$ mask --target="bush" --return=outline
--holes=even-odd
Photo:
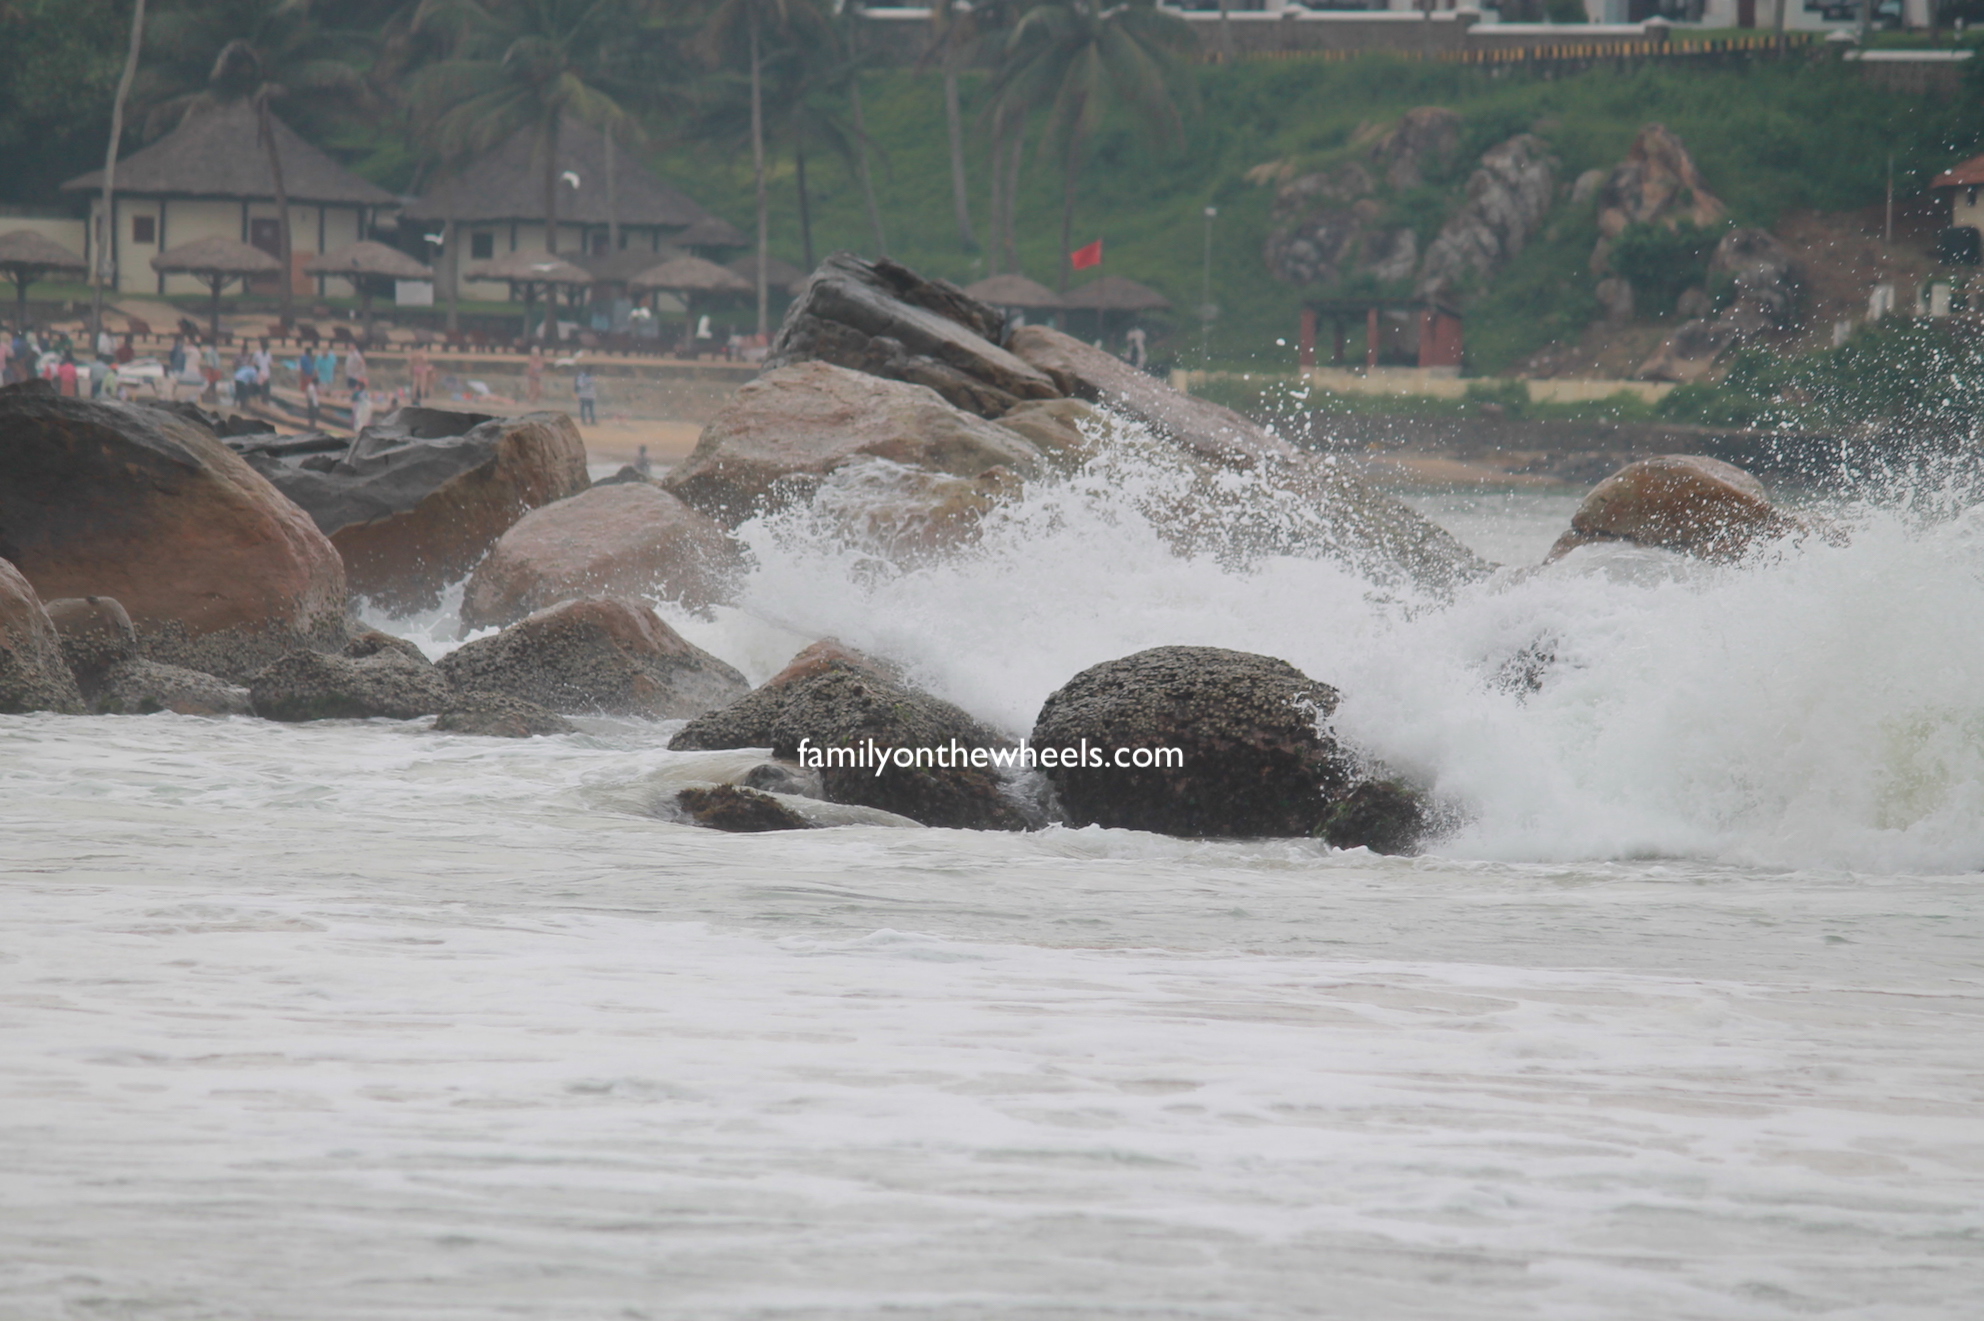
[[[1485,380],[1471,382],[1466,386],[1465,399],[1474,406],[1488,405],[1498,408],[1508,417],[1525,417],[1531,403],[1531,397],[1527,382],[1520,380]]]
[[[1689,287],[1706,284],[1709,261],[1724,229],[1683,223],[1671,229],[1661,225],[1640,223],[1629,226],[1615,241],[1609,258],[1612,269],[1632,284],[1638,310],[1658,314],[1672,312],[1679,295]]]
[[[1579,24],[1588,22],[1588,17],[1583,0],[1546,0],[1545,13],[1549,22],[1559,24]]]

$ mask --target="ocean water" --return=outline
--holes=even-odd
[[[758,564],[738,605],[700,617],[662,605],[683,633],[761,679],[822,633],[901,659],[930,688],[1019,733],[1046,694],[1086,664],[1165,642],[1264,650],[1342,688],[1339,732],[1436,795],[1454,824],[1422,857],[1386,858],[1299,841],[1207,843],[1096,829],[1006,835],[861,827],[767,836],[719,836],[655,817],[656,793],[696,768],[654,725],[600,719],[557,739],[474,740],[389,721],[298,725],[179,717],[0,719],[0,1318],[321,1321],[480,1318],[1347,1319],[1970,1318],[1984,1283],[1984,522],[1961,497],[1838,506],[1849,542],[1776,547],[1738,568],[1599,547],[1534,569],[1576,502],[1561,496],[1416,493],[1413,500],[1507,570],[1447,602],[1372,582],[1330,560],[1171,551],[1160,473],[1104,470],[1034,492],[959,556],[904,568],[797,515],[746,526]],[[456,635],[446,612],[386,622],[441,652]]]

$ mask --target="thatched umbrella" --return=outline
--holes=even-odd
[[[17,307],[16,330],[25,333],[27,326],[28,285],[35,280],[55,271],[87,271],[87,263],[64,246],[34,231],[23,229],[0,235],[0,271],[5,271],[17,285]]]
[[[169,249],[150,259],[152,268],[161,273],[188,273],[206,281],[210,290],[210,333],[212,342],[218,343],[221,290],[237,277],[245,282],[256,276],[282,273],[282,264],[276,258],[250,245],[222,237],[210,237]]]
[[[341,276],[350,280],[361,295],[363,335],[368,344],[372,339],[374,280],[388,278],[398,280],[430,280],[434,278],[433,270],[406,253],[381,243],[367,240],[353,243],[311,259],[304,267],[306,273],[324,276]]]
[[[595,282],[592,273],[545,249],[520,249],[500,257],[470,265],[460,273],[464,279],[504,282],[523,290],[525,301],[525,328],[528,333],[537,287],[544,286],[555,313],[555,301],[550,294],[558,287],[583,287]]]
[[[748,247],[750,241],[740,230],[719,217],[708,215],[671,237],[669,241],[676,246],[690,248]]]
[[[1065,307],[1092,309],[1099,312],[1165,310],[1171,307],[1169,301],[1156,291],[1136,281],[1120,276],[1106,276],[1075,287],[1061,297]]]
[[[1018,273],[1008,273],[991,276],[966,286],[963,293],[991,306],[1031,310],[1058,310],[1068,305],[1061,295]]]
[[[766,266],[768,287],[790,294],[796,292],[797,288],[807,277],[807,273],[794,264],[772,256]],[[726,268],[743,279],[755,289],[756,284],[757,258],[755,253],[746,255],[726,264]]]
[[[685,344],[694,332],[693,297],[697,294],[748,293],[755,289],[755,283],[722,266],[698,257],[680,256],[661,263],[633,278],[629,286],[636,289],[665,290],[682,297],[688,322]]]

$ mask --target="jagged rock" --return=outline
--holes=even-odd
[[[1599,541],[1621,541],[1689,553],[1708,560],[1736,560],[1758,543],[1803,530],[1798,522],[1774,508],[1763,486],[1753,475],[1733,465],[1701,456],[1667,455],[1633,463],[1596,485],[1573,516],[1571,529],[1554,545],[1547,558],[1554,561],[1579,546]]]
[[[430,666],[432,663],[416,643],[376,629],[367,628],[354,631],[340,654],[353,659],[362,659],[389,652],[396,653],[422,666]]]
[[[30,582],[8,561],[0,558],[0,714],[48,711],[75,714],[84,711],[83,699],[64,656],[61,639]]]
[[[741,388],[705,428],[693,454],[664,481],[665,488],[719,523],[732,528],[758,511],[807,494],[831,471],[864,456],[972,479],[997,466],[1027,478],[1042,470],[1041,456],[1017,433],[954,408],[925,387],[871,377],[824,362],[806,361],[772,370]]]
[[[589,485],[584,444],[568,415],[546,411],[508,419],[418,407],[400,409],[359,435],[346,456],[322,470],[303,466],[302,458],[254,455],[248,460],[307,512],[343,556],[352,590],[399,609],[432,608],[444,587],[464,577],[511,526],[531,510],[578,493]]]
[[[1194,837],[1312,836],[1322,830],[1333,807],[1350,788],[1350,759],[1320,725],[1337,707],[1338,692],[1276,658],[1218,648],[1174,646],[1155,648],[1088,668],[1046,699],[1029,740],[1035,749],[1095,749],[1102,764],[1044,768],[1071,826],[1092,824]],[[1182,766],[1121,767],[1111,764],[1118,749],[1180,749]]]
[[[1522,252],[1530,237],[1540,228],[1556,196],[1556,163],[1542,139],[1523,133],[1488,150],[1468,182],[1464,204],[1429,245],[1415,288],[1422,297],[1454,294],[1470,277],[1486,281]]]
[[[1052,466],[1063,471],[1075,471],[1116,435],[1118,424],[1115,418],[1082,399],[1064,398],[1021,404],[997,419],[998,425],[1017,432]]]
[[[1331,808],[1321,834],[1332,847],[1346,849],[1364,847],[1381,854],[1402,854],[1411,852],[1430,831],[1429,815],[1420,796],[1408,787],[1392,780],[1372,780],[1359,784]]]
[[[1675,308],[1677,315],[1689,320],[1703,318],[1709,316],[1713,310],[1713,303],[1706,290],[1697,285],[1684,290],[1677,296]],[[1602,281],[1601,288],[1607,283]]]
[[[292,649],[341,645],[345,631],[346,580],[339,554],[303,511],[208,432],[160,410],[77,399],[14,387],[0,391],[0,555],[10,559],[45,598],[114,597],[129,614],[146,657],[238,680]]]
[[[505,532],[468,581],[460,616],[465,629],[505,625],[563,600],[592,596],[654,597],[676,599],[695,609],[725,599],[743,567],[742,550],[723,528],[656,484],[635,482],[600,486],[531,511]]]
[[[648,607],[620,599],[597,598],[564,602],[535,613],[494,636],[470,642],[443,657],[438,666],[458,691],[502,692],[563,714],[619,714],[661,719],[694,717],[723,706],[750,690],[739,672],[683,639]]]
[[[271,664],[252,679],[248,690],[254,713],[266,719],[295,722],[323,719],[361,719],[379,717],[404,720],[439,713],[450,701],[449,685],[438,669],[423,658],[417,660],[394,648],[384,648],[361,658],[308,651],[295,652]]]
[[[985,515],[1021,494],[1024,484],[1017,475],[1002,467],[992,468],[971,479],[933,472],[880,459],[863,459],[838,468],[825,479],[813,495],[813,510],[834,520],[840,542],[903,564],[950,552],[975,539]]]
[[[575,732],[576,727],[561,716],[531,702],[501,693],[477,691],[453,695],[433,726],[434,731],[497,737],[533,737]]]
[[[1719,223],[1728,215],[1726,205],[1708,189],[1698,168],[1679,137],[1659,123],[1645,125],[1629,148],[1626,159],[1613,169],[1598,192],[1597,224],[1604,239],[1615,239],[1633,224],[1675,224],[1684,220],[1703,227]]]
[[[1703,380],[1710,374],[1717,359],[1744,336],[1738,325],[1719,319],[1697,318],[1681,324],[1635,372],[1639,379],[1685,383]]]
[[[1350,275],[1366,272],[1383,282],[1409,279],[1420,258],[1417,235],[1409,225],[1385,224],[1388,208],[1375,194],[1382,185],[1395,193],[1417,188],[1446,170],[1460,145],[1460,116],[1444,107],[1421,107],[1408,111],[1394,127],[1381,132],[1367,128],[1368,161],[1349,160],[1327,170],[1297,176],[1286,166],[1249,173],[1258,182],[1279,179],[1264,256],[1275,278],[1291,284],[1334,283]]]
[[[677,791],[675,802],[694,824],[722,831],[746,833],[813,828],[811,823],[767,793],[733,784],[690,786]]]
[[[927,279],[885,258],[871,263],[844,252],[828,258],[807,280],[791,305],[766,361],[767,371],[811,360],[929,387],[955,406],[987,417],[996,416],[1020,400],[1053,398],[1057,393],[1052,381],[999,346],[1004,334],[1003,316],[944,281]]]
[[[93,697],[105,674],[114,667],[141,654],[136,630],[122,604],[109,597],[59,598],[45,603],[49,618],[60,637],[63,654],[85,697]]]
[[[1601,168],[1593,168],[1582,172],[1575,181],[1571,189],[1570,199],[1573,204],[1581,206],[1591,202],[1596,198],[1608,177],[1608,172]]]
[[[1755,228],[1736,228],[1726,233],[1716,246],[1709,265],[1710,274],[1732,276],[1732,298],[1721,319],[1732,324],[1741,322],[1760,328],[1782,328],[1796,325],[1803,291],[1801,274],[1790,252],[1770,232]]]
[[[96,684],[92,702],[97,713],[141,715],[167,711],[185,715],[220,716],[254,714],[249,690],[201,672],[133,657],[109,667]]]
[[[1635,297],[1631,283],[1622,277],[1612,276],[1599,281],[1594,292],[1607,322],[1622,324],[1632,321],[1635,310]]]

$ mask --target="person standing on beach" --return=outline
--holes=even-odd
[[[369,374],[365,359],[359,347],[355,346],[347,353],[345,370],[348,388],[355,393],[369,388]]]
[[[65,352],[61,357],[56,373],[59,391],[63,396],[76,397],[78,392],[77,387],[78,376],[77,367],[72,353]]]
[[[633,464],[635,471],[643,477],[649,477],[652,472],[652,463],[647,444],[641,444],[638,448],[638,452]]]
[[[0,384],[13,384],[15,379],[14,370],[16,363],[15,340],[12,334],[0,333]]]
[[[580,367],[575,379],[575,393],[580,406],[582,423],[596,425],[597,421],[596,411],[597,389],[595,378],[588,368]]]
[[[203,347],[201,355],[202,373],[206,383],[201,399],[218,398],[219,386],[222,379],[222,364],[217,345],[210,340]]]
[[[526,401],[534,404],[542,401],[542,378],[545,364],[541,346],[533,345],[526,367]]]
[[[408,360],[408,368],[412,393],[412,402],[418,406],[427,396],[428,391],[426,378],[430,369],[427,357],[423,349],[417,346],[411,350]]]
[[[272,383],[274,360],[269,347],[269,342],[265,337],[260,342],[251,359],[256,369],[256,390],[260,398],[266,402],[272,399]]]
[[[315,370],[299,373],[305,401],[307,425],[313,429],[318,426],[320,405],[319,382]]]
[[[298,387],[307,389],[310,383],[316,379],[317,371],[317,360],[314,347],[306,343],[300,352],[297,364]]]
[[[354,435],[370,425],[373,412],[373,403],[369,390],[361,387],[354,390],[352,398],[353,429]]]

